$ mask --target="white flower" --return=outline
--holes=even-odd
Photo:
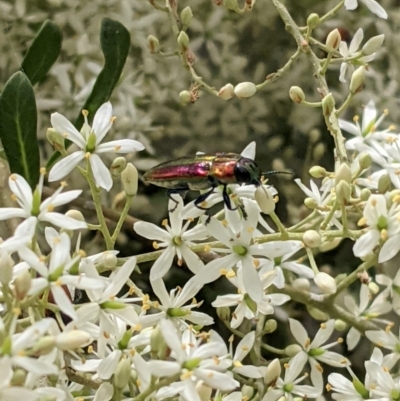
[[[262,401],[275,401],[284,396],[287,401],[293,401],[294,395],[297,395],[306,399],[317,397],[321,392],[320,390],[308,385],[299,385],[298,383],[305,379],[306,375],[298,377],[302,371],[307,360],[307,354],[300,352],[285,365],[285,370],[284,379],[278,377],[274,386],[266,393],[262,399]]]
[[[214,324],[213,318],[204,313],[191,310],[200,306],[203,302],[196,302],[194,297],[204,285],[197,276],[193,276],[185,285],[183,288],[172,289],[168,295],[163,279],[158,279],[151,282],[151,285],[155,294],[161,303],[155,307],[162,311],[159,313],[155,313],[149,314],[141,318],[141,322],[146,326],[157,324],[162,318],[168,318],[176,320],[179,326],[185,321],[201,326]],[[194,299],[190,305],[184,305],[191,299]]]
[[[339,127],[355,137],[346,142],[346,148],[350,150],[357,150],[359,153],[365,149],[360,146],[362,144],[368,144],[377,152],[383,156],[386,156],[387,154],[378,141],[393,140],[398,137],[397,135],[389,133],[391,126],[387,129],[379,131],[377,130],[380,125],[389,112],[384,111],[381,116],[377,119],[377,110],[374,101],[370,100],[364,107],[361,125],[360,125],[358,116],[353,118],[354,123],[339,119]]]
[[[285,284],[285,280],[283,272],[283,269],[288,270],[302,277],[309,278],[309,279],[314,278],[314,273],[311,268],[296,261],[292,261],[289,259],[303,247],[302,241],[291,240],[287,241],[273,241],[262,245],[267,259],[262,262],[267,271],[276,270],[276,276],[274,280],[274,285],[278,288],[283,288]]]
[[[385,241],[379,253],[379,263],[382,263],[394,257],[400,249],[400,225],[399,220],[400,210],[397,203],[393,203],[388,210],[386,199],[384,195],[379,194],[370,196],[364,209],[363,216],[360,223],[369,225],[367,232],[357,239],[353,249],[354,255],[358,257],[364,257],[371,253],[376,246],[382,241]]]
[[[396,274],[392,281],[387,275],[383,274],[376,275],[376,282],[387,287],[384,291],[386,291],[391,295],[392,299],[392,303],[393,309],[396,314],[400,315],[400,290],[399,292],[400,286],[400,268]]]
[[[85,122],[82,128],[82,132],[79,132],[67,118],[58,113],[53,113],[51,117],[51,122],[54,129],[59,133],[63,135],[65,139],[69,140],[76,144],[80,149],[55,164],[49,174],[49,181],[55,181],[64,177],[68,174],[85,158],[89,161],[96,184],[108,191],[112,188],[112,178],[110,172],[105,165],[99,156],[99,154],[107,152],[126,153],[143,150],[144,146],[139,142],[135,140],[125,139],[117,140],[106,143],[101,143],[107,133],[110,129],[114,120],[112,116],[112,107],[110,101],[102,105],[95,114],[92,127],[88,124],[87,117],[87,113],[84,114]]]
[[[42,202],[42,194],[44,175],[42,171],[39,183],[35,191],[33,192],[26,180],[21,176],[17,174],[10,175],[9,180],[9,187],[13,194],[13,197],[20,207],[18,208],[0,208],[0,221],[17,217],[26,219],[30,217],[34,217],[39,221],[47,222],[59,227],[67,229],[78,229],[87,228],[87,223],[76,220],[63,214],[54,212],[54,208],[68,203],[77,198],[82,192],[82,190],[75,190],[61,193],[64,187],[62,184],[59,189],[55,191],[53,195]]]
[[[225,247],[215,248],[211,250],[220,253],[226,253],[227,255],[209,262],[199,274],[204,279],[204,283],[209,283],[216,280],[222,274],[226,274],[240,262],[243,269],[243,284],[246,291],[253,301],[258,302],[262,300],[263,294],[262,283],[256,269],[260,266],[260,260],[254,256],[259,255],[267,255],[266,249],[267,244],[254,244],[253,239],[258,222],[258,209],[248,200],[244,199],[244,204],[248,215],[247,218],[242,220],[240,230],[236,232],[228,225],[226,226],[217,219],[212,218],[206,227],[211,235],[221,242]]]
[[[322,391],[323,387],[323,379],[322,374],[323,370],[319,363],[322,362],[334,367],[346,367],[350,362],[342,355],[328,350],[338,344],[340,342],[338,341],[322,346],[331,336],[335,327],[335,321],[333,319],[321,324],[320,328],[312,341],[311,342],[306,330],[300,322],[294,319],[289,319],[290,329],[297,342],[302,346],[303,350],[302,352],[306,354],[311,367],[311,379],[314,386]]]
[[[362,56],[362,52],[358,50],[363,39],[364,35],[362,28],[359,28],[353,38],[351,42],[349,48],[345,41],[341,41],[339,47],[339,52],[345,59],[349,59],[349,61],[343,61],[340,67],[340,73],[339,80],[344,83],[346,80],[347,71],[350,66],[349,76],[353,73],[354,69],[353,60],[356,56],[358,62],[367,63],[375,58],[376,52],[369,55]]]
[[[176,254],[178,257],[178,264],[181,265],[184,259],[189,269],[196,274],[205,267],[200,258],[188,247],[194,245],[192,241],[197,240],[201,240],[207,237],[207,231],[203,225],[197,225],[188,231],[189,221],[184,224],[180,216],[183,205],[183,199],[179,197],[176,202],[170,199],[168,205],[169,209],[170,225],[166,219],[162,224],[165,228],[164,230],[153,224],[141,221],[134,224],[134,230],[140,235],[146,238],[161,241],[160,243],[154,243],[155,246],[165,248],[160,256],[153,265],[150,272],[150,282],[163,277],[169,270]]]
[[[383,292],[375,298],[375,299],[369,306],[370,300],[368,285],[362,283],[360,290],[359,305],[356,304],[352,296],[348,295],[344,297],[344,303],[347,309],[356,317],[363,320],[367,320],[389,324],[388,321],[377,319],[379,315],[387,313],[391,310],[391,304],[386,299],[387,294]],[[353,350],[360,340],[361,334],[353,325],[350,329],[347,335],[346,340],[349,351]]]
[[[200,397],[196,390],[196,385],[199,381],[203,381],[209,387],[223,391],[231,391],[238,387],[239,383],[233,379],[232,375],[227,369],[232,365],[232,361],[227,357],[227,349],[225,344],[221,337],[214,331],[210,331],[208,342],[203,343],[201,338],[197,338],[190,327],[185,330],[181,335],[172,322],[168,320],[161,320],[160,325],[161,331],[165,341],[171,350],[171,355],[176,361],[167,361],[151,360],[149,363],[152,375],[156,377],[171,376],[180,374],[181,381],[177,381],[159,390],[156,394],[156,399],[161,399],[180,394],[185,401],[201,401]],[[217,357],[225,357],[221,359]]]
[[[290,297],[284,294],[275,294],[268,292],[266,295],[266,291],[274,282],[277,271],[269,271],[268,273],[266,268],[260,269],[258,273],[264,292],[261,300],[257,302],[252,301],[246,291],[243,281],[243,267],[240,266],[235,277],[229,278],[230,282],[238,288],[238,293],[219,296],[217,298],[211,305],[215,307],[232,306],[236,306],[236,310],[232,313],[231,328],[237,328],[241,324],[244,318],[250,320],[256,318],[258,313],[265,315],[274,313],[274,308],[272,306],[281,305],[291,299]]]
[[[69,274],[69,270],[78,260],[78,258],[71,259],[70,254],[71,248],[70,237],[64,232],[55,237],[51,245],[52,251],[48,265],[34,252],[27,247],[23,247],[17,251],[21,259],[38,272],[41,277],[33,278],[29,294],[32,295],[37,295],[43,292],[44,289],[49,288],[56,304],[59,306],[60,310],[73,319],[77,318],[74,306],[68,296],[68,285],[75,288],[87,290],[92,289],[100,289],[104,288],[104,281],[93,278],[89,278],[82,275],[73,275]]]
[[[373,0],[360,0],[370,11],[379,17],[385,19],[387,19],[387,14],[383,7],[379,5],[377,1]],[[357,8],[358,6],[358,0],[345,0],[344,4],[347,10],[353,10]]]

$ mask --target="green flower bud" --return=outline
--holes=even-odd
[[[309,15],[307,19],[307,26],[312,29],[313,29],[318,26],[320,22],[320,19],[318,15],[319,14],[313,13]]]
[[[342,320],[336,318],[334,326],[336,331],[342,331],[346,330],[348,326],[347,323]]]
[[[46,132],[46,135],[47,139],[54,148],[57,151],[61,152],[65,151],[65,140],[61,133],[59,133],[53,128],[48,128]]]
[[[125,168],[126,168],[127,162],[125,157],[119,156],[114,159],[111,165],[110,170],[113,177],[118,177]]]
[[[296,103],[301,104],[305,99],[305,95],[303,91],[300,87],[296,86],[292,86],[289,91],[289,95],[291,100]]]
[[[269,334],[274,332],[275,331],[276,331],[278,324],[277,326],[277,321],[274,319],[269,319],[265,322],[264,326],[264,330],[263,328],[264,333]]]
[[[360,199],[363,201],[367,201],[371,195],[371,190],[367,188],[363,188],[361,191],[360,195]]]
[[[384,174],[379,178],[378,183],[378,192],[381,194],[385,194],[389,189],[391,184],[391,180],[389,175],[388,174]]]
[[[218,93],[218,97],[223,98],[221,99],[228,100],[235,96],[233,84],[229,83],[228,83],[221,88]]]
[[[285,354],[290,357],[292,357],[296,355],[297,354],[302,351],[302,347],[300,345],[296,344],[291,344],[285,348]]]
[[[363,87],[365,79],[365,66],[360,66],[362,67],[357,68],[352,75],[349,88],[350,91],[353,95],[361,91]]]
[[[226,306],[222,306],[224,307],[217,307],[217,309],[216,311],[219,318],[224,322],[230,321],[229,320],[231,316],[230,308]]]
[[[365,55],[366,56],[371,55],[381,48],[382,45],[385,37],[384,33],[373,37],[368,40],[361,49],[364,56]]]
[[[54,348],[56,344],[56,337],[48,335],[39,339],[33,346],[30,351],[30,356],[38,357],[42,355],[45,355],[51,352]]]
[[[241,390],[243,399],[246,400],[250,400],[253,398],[254,392],[255,391],[253,387],[248,385],[243,385]]]
[[[189,46],[189,38],[185,31],[181,31],[178,36],[177,41],[178,44],[181,52],[183,52],[187,50]]]
[[[99,305],[101,309],[115,309],[113,310],[123,309],[125,308],[125,304],[119,301],[108,300]]]
[[[334,278],[328,274],[323,272],[319,272],[314,278],[314,282],[321,291],[325,294],[330,294],[328,295],[334,294],[336,293],[337,287],[336,282]]]
[[[315,160],[319,160],[324,157],[325,157],[326,151],[326,147],[324,143],[320,142],[314,146],[313,153],[313,157]]]
[[[127,196],[135,196],[137,192],[138,188],[138,172],[136,168],[132,163],[128,163],[125,169],[122,171],[121,176],[121,182],[124,190]]]
[[[85,222],[85,219],[81,211],[74,209],[70,209],[64,214],[67,216],[73,219],[78,221]]]
[[[0,283],[5,286],[9,286],[8,285],[12,279],[13,275],[13,268],[15,264],[12,258],[9,253],[2,251],[0,251]],[[0,237],[0,245],[3,241]]]
[[[359,158],[359,162],[360,168],[364,170],[369,168],[372,164],[372,159],[370,154],[366,152],[364,153],[362,153]]]
[[[159,53],[160,49],[160,45],[159,41],[155,36],[151,35],[150,34],[147,38],[147,44],[150,51],[150,53],[155,54]]]
[[[27,372],[25,370],[17,368],[16,370],[15,368],[11,381],[11,386],[23,387],[25,385],[25,381],[27,376]]]
[[[103,264],[106,268],[110,269],[114,268],[117,264],[118,260],[116,255],[111,253],[107,253],[104,257],[103,260]]]
[[[321,133],[319,129],[313,128],[315,129],[311,129],[308,134],[310,142],[313,144],[317,142],[320,138],[321,137]]]
[[[180,15],[183,26],[187,27],[190,23],[192,19],[193,15],[191,8],[188,6],[181,11],[181,15]]]
[[[234,91],[235,95],[239,98],[248,98],[254,95],[257,91],[256,85],[254,83],[250,82],[242,82],[237,85],[234,89]]]
[[[158,325],[152,330],[150,340],[151,351],[157,354],[157,355],[160,359],[164,359],[167,355],[168,351],[168,348],[166,344],[160,328]]]
[[[224,0],[224,3],[225,7],[231,10],[235,10],[234,11],[238,9],[238,1],[236,0]]]
[[[274,385],[281,374],[281,366],[278,358],[276,358],[269,363],[264,377],[264,383],[268,386],[274,386]]]
[[[312,209],[312,210],[317,208],[318,206],[318,205],[315,199],[307,197],[306,199],[305,197],[304,203],[307,208]]]
[[[307,310],[310,315],[316,320],[319,321],[326,321],[329,319],[329,315],[326,313],[316,308],[307,306]]]
[[[341,41],[341,37],[340,33],[338,29],[335,29],[329,33],[326,40],[326,47],[328,52],[332,52],[337,50],[339,46]]]
[[[121,390],[123,390],[127,385],[130,379],[131,371],[131,363],[128,359],[124,358],[118,363],[115,373],[113,377],[113,383],[115,387]]]
[[[179,92],[179,97],[182,103],[183,104],[185,105],[190,103],[192,100],[192,98],[190,92],[186,90]]]
[[[328,116],[332,114],[332,113],[335,109],[335,101],[333,95],[330,93],[329,93],[323,98],[322,103],[322,105],[324,116]]]
[[[310,168],[309,173],[312,177],[317,178],[323,178],[327,176],[328,174],[328,173],[325,168],[324,168],[320,166],[314,166]]]
[[[321,236],[317,231],[313,230],[308,230],[304,232],[303,237],[303,242],[307,247],[311,248],[315,248],[320,246],[321,244]]]

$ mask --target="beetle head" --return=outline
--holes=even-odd
[[[261,184],[261,172],[259,168],[255,162],[251,159],[242,157],[237,161],[235,168],[234,173],[238,184],[245,184],[250,185],[252,184],[258,186]]]

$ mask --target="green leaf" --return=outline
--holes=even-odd
[[[91,93],[84,106],[83,109],[89,111],[89,115],[93,117],[98,108],[109,99],[120,77],[127,58],[130,46],[130,35],[127,29],[119,22],[107,18],[103,18],[102,22],[100,39],[101,43],[101,47],[105,60],[104,66],[97,78]],[[84,121],[81,112],[74,124],[77,129],[81,129]]]
[[[42,26],[25,56],[22,62],[21,69],[30,80],[31,84],[33,85],[43,80],[61,52],[62,35],[60,30],[57,25],[47,19]]]
[[[84,110],[88,110],[90,117],[93,117],[95,113],[102,104],[108,101],[120,77],[127,58],[130,46],[130,35],[128,31],[122,24],[117,21],[105,18],[102,21],[100,37],[101,47],[105,60],[103,68],[97,78],[91,93],[83,107]],[[73,125],[79,130],[81,129],[84,121],[82,113],[81,112]],[[51,157],[47,165],[48,170],[60,156],[59,152],[55,152]],[[70,145],[70,141],[66,141],[66,148]]]
[[[7,82],[0,96],[0,138],[12,173],[17,173],[23,176],[34,190],[39,179],[39,175],[40,161],[38,143],[36,134],[37,124],[37,113],[34,92],[30,81],[24,73],[20,72],[16,72]]]

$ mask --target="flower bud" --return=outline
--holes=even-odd
[[[242,82],[237,85],[234,89],[234,91],[235,95],[239,98],[248,98],[254,95],[257,91],[256,85],[254,83],[250,82]]]
[[[207,385],[206,386],[202,380],[198,381],[195,388],[196,388],[196,392],[199,396],[201,401],[209,401],[211,398],[212,392],[212,388]]]
[[[318,26],[320,22],[320,19],[318,15],[319,14],[313,13],[309,15],[307,19],[307,26],[313,29]]]
[[[229,320],[231,316],[230,308],[226,306],[221,306],[223,307],[217,307],[216,311],[219,318],[220,319],[224,322],[230,321]]]
[[[180,15],[181,19],[181,23],[186,27],[189,25],[192,19],[193,15],[191,8],[188,6],[182,10]]]
[[[116,255],[112,253],[106,253],[106,256],[105,254],[103,260],[103,264],[106,268],[110,269],[114,268],[117,264],[118,260]]]
[[[155,54],[159,53],[160,49],[160,45],[159,41],[155,36],[151,35],[150,34],[147,38],[147,43],[150,53]]]
[[[242,399],[245,400],[250,400],[253,398],[254,392],[255,391],[253,387],[248,385],[243,385],[241,390],[242,394]]]
[[[46,135],[47,139],[54,148],[57,151],[61,152],[65,150],[65,140],[61,133],[59,133],[53,128],[48,128],[46,132]]]
[[[313,150],[313,157],[315,160],[319,160],[326,155],[326,147],[324,143],[320,142],[316,144]]]
[[[273,386],[281,374],[281,366],[278,358],[276,358],[270,362],[267,368],[266,373],[264,379],[265,384],[268,386]]]
[[[315,248],[320,246],[321,242],[321,237],[319,233],[317,231],[313,230],[307,230],[303,235],[303,242],[307,247],[311,248]]]
[[[366,56],[371,55],[381,48],[382,45],[385,37],[384,33],[373,37],[368,40],[364,45],[361,50],[364,56],[365,55]]]
[[[295,288],[300,290],[307,291],[310,289],[310,281],[304,278],[297,278],[291,283],[291,287]]]
[[[351,193],[351,187],[346,181],[342,180],[336,186],[336,195],[337,199],[340,204],[345,204],[349,199],[350,201]]]
[[[371,195],[371,190],[367,188],[363,188],[360,193],[360,199],[363,201],[367,201]]]
[[[187,50],[189,46],[189,38],[185,31],[181,31],[178,36],[177,41],[178,44],[181,52],[183,52]]]
[[[264,329],[263,330],[265,334],[269,334],[274,332],[277,328],[277,321],[274,319],[269,319],[265,322],[264,327]]]
[[[296,355],[297,354],[302,351],[302,347],[300,345],[296,344],[292,344],[288,346],[287,346],[284,351],[287,356],[292,357]]]
[[[275,209],[276,205],[271,191],[263,186],[259,185],[256,189],[254,196],[255,199],[262,212],[266,214],[271,214]]]
[[[342,180],[350,184],[351,183],[352,175],[350,167],[347,163],[341,163],[337,170],[336,169],[335,178],[335,182],[336,186]]]
[[[23,300],[29,292],[31,285],[32,278],[28,270],[25,270],[22,272],[15,278],[14,283],[16,298],[19,300]]]
[[[323,178],[327,176],[328,174],[328,173],[325,168],[324,168],[320,166],[314,166],[310,168],[309,173],[312,177],[317,178]]]
[[[362,153],[359,158],[359,162],[360,168],[364,170],[369,168],[372,164],[372,159],[370,154],[366,152],[364,153]]]
[[[24,387],[26,378],[27,377],[27,373],[25,370],[16,368],[18,369],[14,369],[14,372],[11,381],[11,386]]]
[[[132,163],[128,163],[125,169],[122,171],[121,176],[121,182],[124,190],[127,196],[135,196],[137,192],[138,188],[138,172],[136,168]]]
[[[48,336],[44,336],[37,341],[34,345],[30,351],[31,352],[31,356],[38,357],[42,355],[45,355],[51,352],[54,348],[56,344],[56,339],[54,336],[46,335]]]
[[[326,321],[329,319],[329,315],[326,313],[320,310],[313,307],[307,306],[307,310],[311,317],[318,321]]]
[[[365,68],[366,67],[362,66],[358,68],[357,68],[352,75],[349,88],[350,91],[353,95],[361,91],[363,87],[365,79]]]
[[[13,268],[15,264],[12,258],[9,253],[4,251],[0,251],[0,283],[5,286],[7,286],[10,282],[12,278],[13,274]],[[0,239],[0,244],[3,242],[1,238]]]
[[[74,209],[69,209],[65,214],[66,216],[78,221],[83,222],[85,222],[85,219],[82,213],[78,210]]]
[[[314,282],[321,291],[325,294],[335,294],[337,289],[337,287],[336,282],[334,278],[328,274],[323,272],[318,272],[314,278]]]
[[[376,283],[371,281],[371,282],[368,283],[368,288],[371,294],[376,295],[379,291],[379,287]]]
[[[324,116],[328,116],[331,115],[335,108],[335,101],[332,94],[330,93],[329,93],[323,98],[322,103],[323,112]]]
[[[389,175],[387,174],[383,174],[378,180],[378,191],[380,194],[384,194],[388,191],[391,184],[391,180]]]
[[[300,87],[296,86],[292,86],[289,91],[289,95],[291,100],[296,103],[301,104],[305,99],[305,95],[303,91]]]
[[[115,387],[121,390],[123,390],[129,382],[131,373],[131,363],[128,359],[124,358],[120,360],[115,371],[113,379],[113,383]]]
[[[228,83],[221,88],[218,93],[218,97],[223,98],[221,99],[227,100],[231,99],[235,94],[234,93],[234,88],[232,84],[230,83]]]
[[[348,326],[347,325],[343,320],[337,319],[334,324],[335,330],[339,331],[343,331],[347,329]]]
[[[328,252],[336,248],[341,243],[342,239],[340,238],[334,238],[327,241],[324,241],[319,248],[320,252]]]
[[[90,335],[90,334],[85,331],[81,330],[72,330],[63,332],[57,336],[56,340],[56,344],[57,348],[64,351],[73,350],[89,345],[93,340]]]
[[[315,199],[307,197],[306,199],[305,197],[304,203],[307,208],[312,209],[312,210],[317,208],[318,206],[318,205]]]
[[[326,40],[326,47],[328,52],[332,52],[337,50],[339,46],[341,41],[341,37],[340,33],[338,29],[335,29],[329,33]]]
[[[125,168],[126,168],[127,162],[125,158],[120,156],[114,159],[111,165],[110,170],[113,177],[118,177]]]
[[[238,1],[236,0],[224,0],[224,3],[225,7],[231,10],[237,10],[238,6]]]
[[[190,103],[192,99],[190,92],[186,90],[179,92],[179,97],[182,103],[183,104],[185,105]]]
[[[168,352],[168,348],[166,344],[160,328],[158,324],[152,331],[151,334],[150,339],[150,343],[151,351],[157,354],[160,359],[164,359],[164,357],[166,357]]]
[[[321,135],[320,129],[314,128],[310,130],[308,134],[310,142],[310,143],[314,144],[315,143],[320,139]]]

